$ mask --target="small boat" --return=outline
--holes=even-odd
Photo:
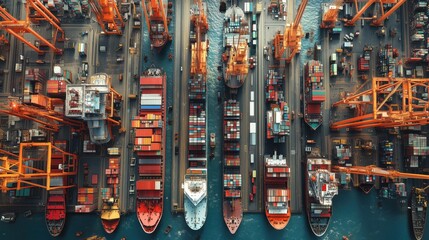
[[[30,210],[28,210],[24,212],[24,216],[26,217],[30,217],[32,215],[32,211]]]
[[[109,198],[107,201],[103,202],[101,214],[102,225],[106,232],[110,234],[111,233],[116,229],[119,224],[120,220],[120,213],[118,199],[116,198]]]
[[[5,213],[1,214],[0,221],[8,223],[10,222],[14,222],[16,219],[16,214],[13,212],[7,212],[9,213]]]
[[[215,133],[211,133],[210,136],[210,146],[213,150],[214,149],[216,145],[216,141],[215,140],[216,136]]]
[[[172,227],[171,225],[168,225],[164,231],[165,234],[167,234],[171,231]]]

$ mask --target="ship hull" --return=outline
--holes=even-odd
[[[282,215],[278,215],[270,214],[266,208],[265,212],[267,219],[270,224],[274,229],[279,230],[283,230],[288,224],[291,216],[290,212],[287,214]]]
[[[424,207],[424,204],[419,204],[418,199],[419,195],[415,192],[415,188],[412,188],[409,200],[410,229],[412,233],[412,234],[416,240],[420,240],[423,239],[426,221],[426,207]],[[427,197],[425,193],[421,196],[425,198]]]
[[[65,190],[58,191],[54,191],[48,192],[48,199],[45,210],[45,220],[48,231],[52,237],[56,237],[60,235],[64,227],[66,218],[65,192]]]
[[[317,202],[312,199],[312,197],[308,196],[308,186],[306,189],[306,207],[307,217],[310,227],[311,230],[315,236],[320,237],[324,235],[328,229],[331,217],[317,217],[311,216],[312,211],[311,208],[311,204],[318,204]],[[332,205],[329,210],[332,215]]]
[[[204,199],[195,206],[192,202],[192,201],[188,199],[185,197],[184,203],[185,215],[185,220],[188,226],[193,230],[198,230],[202,228],[203,227],[206,220],[207,214],[207,198]]]
[[[149,149],[144,146],[134,149],[138,156],[141,158],[142,162],[139,162],[139,171],[140,179],[136,183],[137,192],[136,207],[137,218],[144,232],[150,234],[156,230],[161,220],[163,213],[163,197],[165,173],[165,161],[166,129],[166,74],[159,68],[153,66],[148,69],[140,80],[140,88],[142,101],[149,99],[157,99],[158,104],[154,109],[152,100],[147,101],[152,105],[147,105],[142,103],[140,111],[140,117],[143,117],[143,125],[139,126],[138,131],[143,131],[142,136],[146,138],[150,137],[152,141]]]
[[[116,202],[111,206],[108,204],[104,202],[102,208],[101,215],[101,219],[102,225],[106,233],[110,234],[114,232],[117,228],[120,222],[120,213],[119,206]]]
[[[162,201],[137,201],[137,217],[144,232],[149,234],[153,233],[156,229],[162,217]]]
[[[223,203],[223,215],[225,223],[231,234],[235,234],[237,230],[241,223],[243,215],[241,199],[235,199],[231,201],[229,200],[224,200]]]

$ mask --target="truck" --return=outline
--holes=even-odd
[[[336,53],[332,53],[330,57],[330,62],[332,63],[336,63],[337,59],[337,54]]]
[[[330,67],[330,76],[337,76],[337,64],[335,63],[333,64],[331,64]]]
[[[79,43],[78,48],[78,52],[80,57],[86,57],[87,55],[87,44],[85,43]]]

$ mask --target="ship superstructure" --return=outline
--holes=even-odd
[[[206,35],[208,28],[206,14],[206,4],[201,1],[195,1],[191,8],[191,60],[190,75],[188,85],[189,95],[189,111],[188,132],[189,136],[188,147],[188,168],[185,173],[183,186],[184,190],[184,202],[185,220],[188,226],[193,230],[197,230],[203,227],[207,217],[207,154],[206,113],[206,80],[207,68],[206,64],[207,58],[208,42]]]
[[[290,188],[289,184],[290,174],[290,169],[287,164],[286,159],[281,155],[277,156],[276,151],[272,157],[265,157],[264,180],[265,208],[265,213],[268,220],[272,227],[277,230],[281,230],[285,228],[289,221],[291,216],[290,203]]]
[[[331,162],[330,160],[318,157],[308,157],[306,165],[306,194],[306,203],[307,215],[310,226],[314,234],[319,237],[324,235],[329,225],[332,214],[332,200],[334,196],[338,194],[338,185],[336,181],[335,174],[331,172]]]
[[[143,229],[147,233],[153,233],[156,229],[161,219],[163,212],[164,182],[165,167],[166,127],[165,123],[166,115],[165,107],[166,99],[166,73],[157,67],[153,66],[146,70],[140,78],[140,104],[139,115],[133,118],[132,123],[135,132],[134,151],[138,158],[138,179],[136,182],[136,207],[137,217]]]

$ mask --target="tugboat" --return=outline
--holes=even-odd
[[[215,133],[211,133],[210,136],[210,145],[211,149],[214,149],[216,145],[216,141],[215,140],[216,136]]]
[[[429,186],[422,189],[413,187],[410,194],[409,203],[409,208],[410,220],[413,234],[416,240],[420,240],[423,239],[425,225],[426,219],[427,199],[427,195],[425,191]]]

